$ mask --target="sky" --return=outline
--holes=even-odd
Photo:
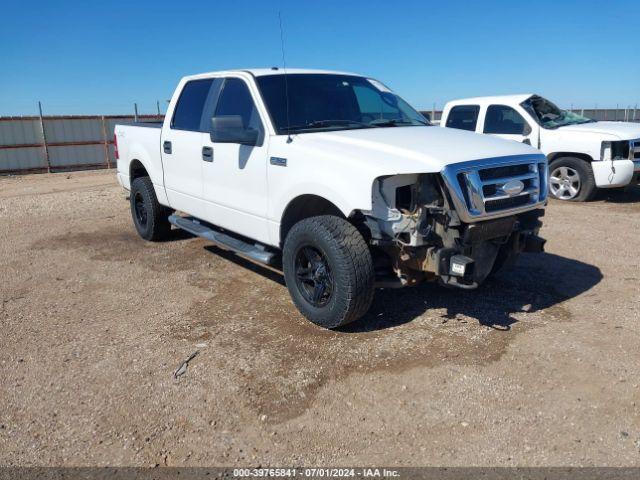
[[[40,100],[45,114],[105,114],[132,113],[134,101],[138,103],[140,113],[155,113],[158,100],[163,110],[181,76],[224,69],[283,66],[278,11],[282,16],[287,67],[328,69],[355,72],[379,79],[419,109],[441,108],[447,100],[471,96],[535,92],[566,108],[617,107],[640,105],[640,37],[637,31],[640,0],[593,1],[589,0],[488,1],[335,1],[331,0],[191,1],[82,1],[0,1],[0,115],[35,115]]]

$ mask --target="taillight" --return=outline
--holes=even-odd
[[[114,133],[114,138],[113,142],[114,148],[114,152],[115,160],[118,160],[119,158],[118,146],[117,141],[117,137]]]

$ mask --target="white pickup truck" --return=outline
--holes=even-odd
[[[158,240],[168,237],[172,224],[258,262],[280,267],[295,305],[310,321],[330,329],[363,317],[371,305],[375,287],[390,288],[437,280],[448,286],[470,290],[523,251],[541,252],[545,241],[538,236],[547,195],[547,158],[532,146],[430,125],[424,117],[381,83],[372,79],[347,73],[272,68],[207,73],[183,78],[175,91],[163,123],[116,125],[117,178],[129,194],[134,227],[145,240]]]
[[[640,123],[595,121],[570,111],[562,110],[545,98],[532,94],[469,98],[449,102],[445,105],[440,126],[483,133],[530,144],[541,150],[548,158],[550,167],[549,190],[551,195],[559,200],[584,201],[592,199],[598,188],[610,188],[623,187],[637,181],[640,170]]]

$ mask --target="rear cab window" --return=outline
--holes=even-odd
[[[446,121],[446,127],[460,129],[470,131],[475,131],[480,110],[480,105],[459,105],[451,108]]]

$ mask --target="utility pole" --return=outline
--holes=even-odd
[[[51,174],[51,167],[49,154],[47,142],[46,137],[44,122],[42,110],[42,106],[40,101],[38,101],[39,117],[41,132],[43,140],[43,144],[45,157],[47,168],[47,172]]]
[[[158,99],[157,102],[157,116],[159,117],[161,116],[160,109],[160,104]]]

